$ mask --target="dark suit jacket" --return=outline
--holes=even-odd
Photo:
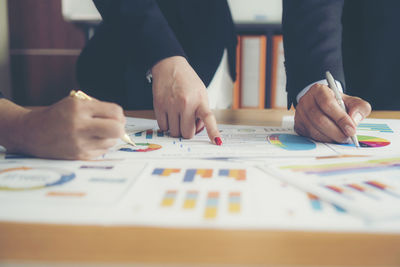
[[[330,70],[335,78],[341,82],[348,94],[361,97],[370,102],[374,109],[400,109],[400,91],[398,79],[400,68],[400,1],[394,0],[283,0],[283,21],[284,43],[288,98],[289,103],[295,103],[295,98],[298,92],[311,83],[323,79],[325,71]]]
[[[0,93],[0,98],[3,98],[3,96],[1,92]]]
[[[99,27],[94,36],[84,49],[78,61],[77,73],[79,82],[83,88],[93,95],[101,99],[116,102],[130,109],[152,109],[152,99],[151,86],[146,79],[146,73],[159,61],[170,56],[181,55],[186,57],[207,87],[210,82],[221,60],[224,48],[228,49],[231,76],[235,79],[235,56],[236,38],[232,18],[226,0],[93,0],[103,18],[103,22]]]

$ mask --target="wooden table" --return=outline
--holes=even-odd
[[[307,265],[320,266],[326,265],[333,266],[343,265],[348,266],[400,266],[400,235],[375,234],[311,232],[263,230],[209,230],[187,229],[169,229],[145,227],[118,227],[84,226],[0,223],[0,263],[7,260],[61,262],[77,262],[86,263],[90,262],[114,264],[119,263],[156,263],[185,264],[189,263],[204,264],[232,264],[245,266],[256,265],[280,265],[303,266]],[[235,111],[215,111],[219,123],[226,123],[254,125],[280,125],[281,116],[294,114],[290,111],[276,110],[239,110]],[[400,118],[400,112],[373,112],[371,118]],[[126,112],[128,115],[145,118],[153,118],[153,111]]]

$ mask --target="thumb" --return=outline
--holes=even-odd
[[[347,95],[343,95],[343,100],[346,106],[349,115],[353,120],[356,125],[357,125],[365,118],[371,113],[371,106],[369,103],[362,99],[358,97],[349,96]]]

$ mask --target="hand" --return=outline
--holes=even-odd
[[[67,97],[59,102],[47,107],[24,112],[16,123],[15,133],[19,133],[19,140],[7,149],[9,151],[23,153],[45,158],[70,159],[76,159],[85,160],[95,158],[105,153],[111,147],[116,144],[116,142],[124,133],[125,118],[123,114],[122,108],[115,104],[103,102],[96,100],[88,101]]]
[[[300,100],[296,108],[295,119],[295,130],[298,134],[309,137],[318,141],[327,142],[348,143],[349,137],[355,135],[357,125],[366,117],[370,114],[371,110],[370,104],[360,98],[349,96],[343,93],[343,100],[347,109],[347,113],[340,107],[334,96],[333,92],[327,85],[315,84],[310,89]]]
[[[172,136],[177,137],[191,138],[205,126],[210,140],[214,143],[219,144],[220,137],[215,117],[209,108],[206,87],[184,57],[178,56],[173,56],[165,59],[159,62],[152,68],[153,82],[153,98],[155,114],[159,126],[161,130],[165,131],[169,130]]]

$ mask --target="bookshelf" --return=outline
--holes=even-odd
[[[271,108],[271,92],[273,68],[273,55],[274,57],[273,48],[273,37],[277,35],[282,35],[282,28],[281,23],[271,23],[263,22],[261,23],[235,23],[236,27],[236,32],[238,36],[251,35],[266,36],[267,41],[266,50],[265,84],[265,108]]]

